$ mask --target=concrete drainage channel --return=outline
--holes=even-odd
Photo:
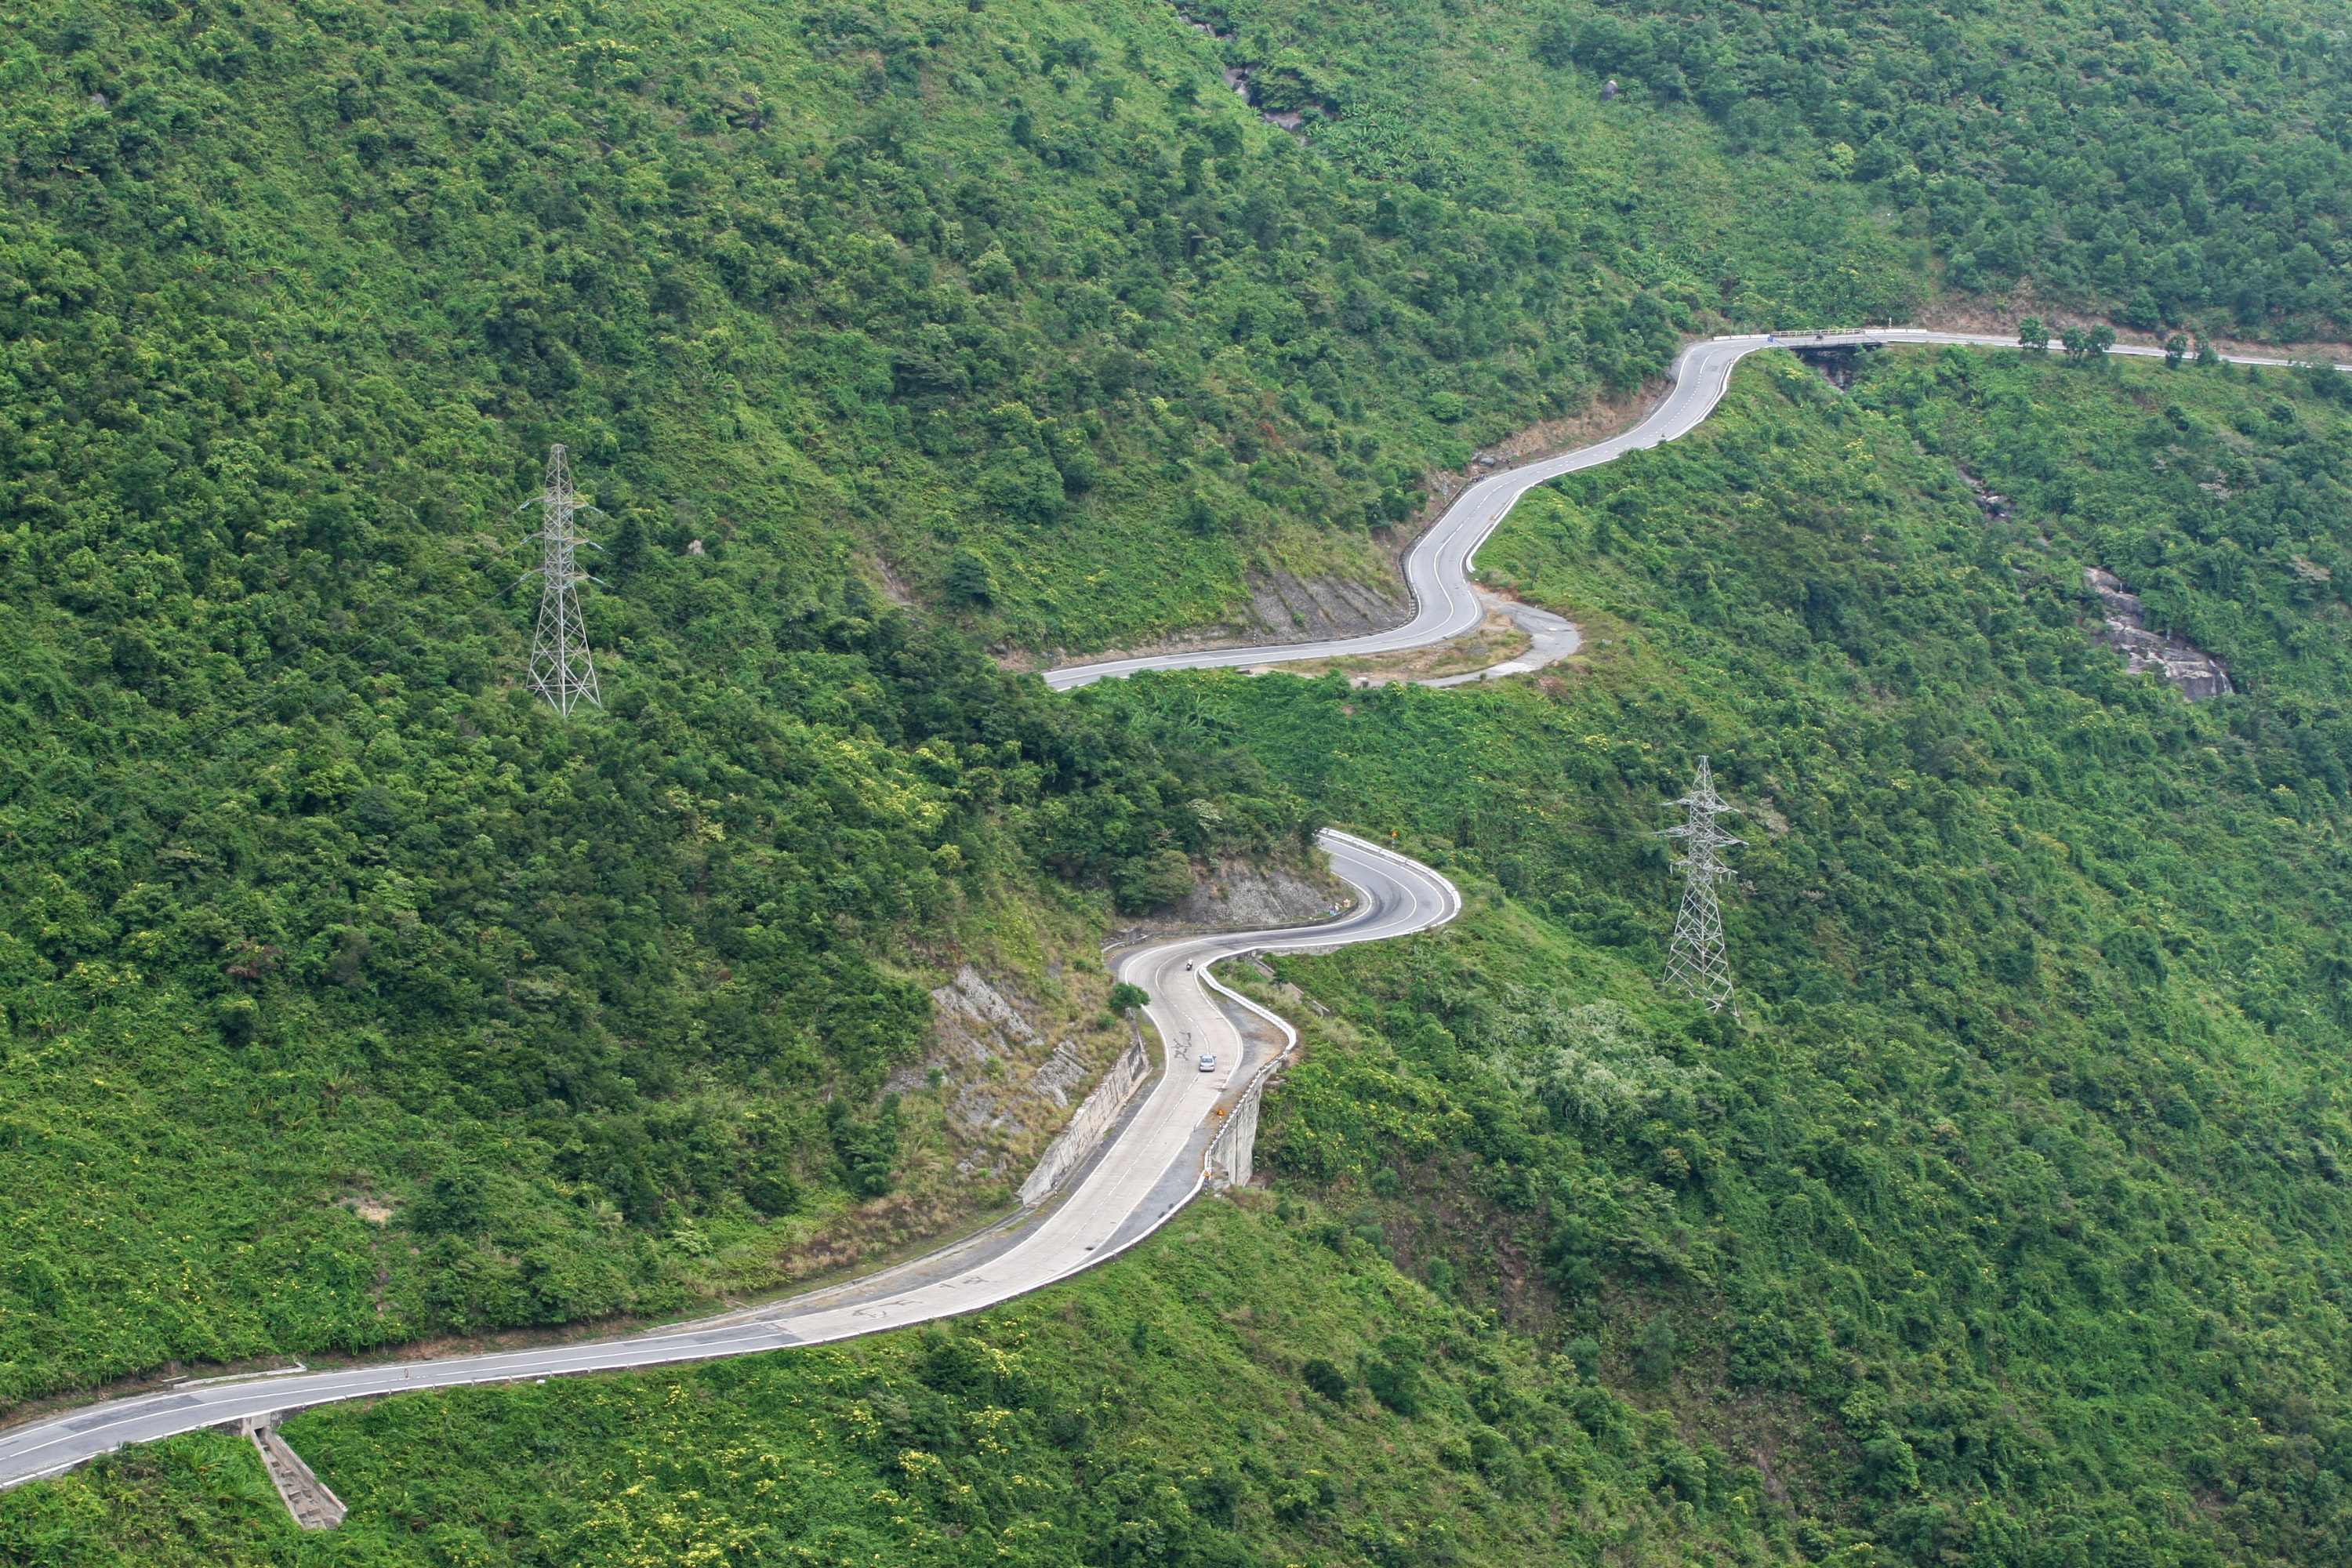
[[[275,1427],[281,1412],[265,1415],[244,1418],[238,1425],[241,1432],[252,1441],[274,1486],[295,1522],[305,1531],[332,1531],[345,1519],[346,1507],[280,1436]]]

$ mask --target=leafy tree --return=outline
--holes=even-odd
[[[1361,1374],[1365,1387],[1380,1404],[1400,1416],[1412,1417],[1422,1414],[1423,1396],[1421,1345],[1409,1335],[1392,1334],[1382,1338],[1377,1353],[1362,1357]]]
[[[969,549],[959,549],[950,561],[944,584],[950,598],[958,604],[984,606],[992,603],[996,590],[992,574],[985,559]]]
[[[1114,885],[1121,908],[1131,912],[1143,912],[1165,907],[1192,892],[1197,882],[1191,858],[1180,849],[1167,848],[1122,858],[1114,873]]]
[[[1654,1386],[1662,1386],[1669,1380],[1675,1369],[1677,1345],[1669,1315],[1662,1311],[1646,1322],[1634,1342],[1633,1360],[1635,1372],[1643,1381]]]
[[[1301,1379],[1309,1389],[1335,1404],[1345,1403],[1353,1386],[1346,1373],[1328,1359],[1313,1356],[1303,1363],[1300,1370]]]
[[[894,1170],[900,1152],[900,1100],[895,1093],[883,1096],[879,1113],[870,1121],[857,1120],[837,1100],[826,1104],[826,1121],[845,1187],[857,1195],[874,1198],[887,1194],[895,1184]]]

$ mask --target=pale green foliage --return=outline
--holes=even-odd
[[[1708,1068],[1682,1066],[1660,1053],[1656,1034],[1620,1003],[1607,999],[1580,1004],[1568,1002],[1556,991],[1515,984],[1508,986],[1489,1037],[1496,1042],[1495,1064],[1505,1078],[1559,1113],[1595,1126],[1636,1114],[1686,1116],[1692,1092],[1715,1076]]]

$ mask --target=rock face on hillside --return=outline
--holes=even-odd
[[[1318,864],[1312,867],[1263,865],[1237,859],[1214,862],[1185,898],[1129,924],[1117,933],[1122,941],[1152,932],[1202,929],[1230,929],[1295,924],[1324,918],[1352,892]]]
[[[967,963],[951,984],[932,990],[934,1048],[924,1066],[906,1071],[889,1086],[906,1091],[922,1082],[926,1069],[940,1069],[951,1091],[948,1112],[950,1133],[974,1142],[958,1168],[967,1176],[982,1168],[999,1176],[1019,1169],[1063,1121],[1125,1040],[1071,1032],[1056,1041],[1040,1026],[1044,1010],[1001,988]]]
[[[1222,624],[1194,628],[1150,642],[1083,657],[1076,662],[1152,653],[1187,652],[1209,648],[1268,647],[1371,634],[1402,626],[1411,618],[1413,605],[1402,594],[1392,595],[1357,581],[1332,574],[1304,578],[1278,568],[1269,574],[1249,573],[1244,578],[1250,595],[1246,611]],[[1031,668],[1027,657],[999,645],[990,648],[1008,668]],[[1059,649],[1053,658],[1063,665],[1072,661]]]
[[[2133,673],[2159,673],[2191,700],[2224,695],[2234,690],[2222,662],[2178,637],[2161,637],[2145,629],[2142,603],[2113,574],[2095,565],[2084,570],[2084,584],[2100,598],[2104,613],[2105,640],[2123,654]]]
[[[1411,605],[1402,598],[1388,597],[1361,584],[1333,576],[1303,579],[1278,569],[1269,575],[1251,574],[1246,580],[1251,595],[1251,614],[1256,628],[1274,641],[1311,640],[1365,635],[1400,626],[1410,618]]]

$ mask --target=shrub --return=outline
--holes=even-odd
[[[1420,1414],[1423,1404],[1423,1385],[1420,1346],[1407,1336],[1393,1334],[1382,1338],[1378,1356],[1366,1356],[1361,1372],[1367,1389],[1378,1402],[1400,1416],[1412,1417]]]
[[[1192,893],[1197,882],[1190,858],[1181,850],[1170,848],[1128,858],[1119,862],[1113,877],[1113,887],[1119,907],[1127,912],[1139,913],[1162,908]]]
[[[1313,1358],[1305,1363],[1301,1369],[1301,1379],[1313,1392],[1335,1403],[1345,1403],[1353,1385],[1344,1372],[1330,1361],[1321,1358]]]

